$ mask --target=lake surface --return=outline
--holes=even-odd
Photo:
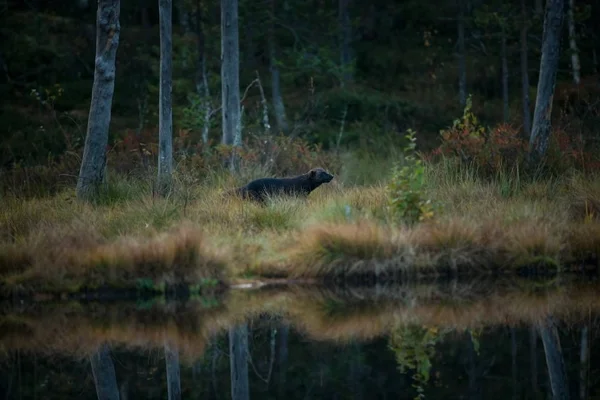
[[[185,299],[155,299],[95,302],[68,300],[3,305],[0,323],[0,399],[95,399],[99,398],[148,399],[176,398],[179,387],[182,399],[419,399],[587,399],[600,398],[600,288],[597,283],[473,281],[362,288],[352,287],[279,287],[245,290],[233,290]]]

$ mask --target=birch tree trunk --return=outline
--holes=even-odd
[[[120,0],[99,0],[98,4],[96,24],[96,49],[94,79],[84,150],[77,185],[77,198],[89,201],[97,198],[99,187],[104,182],[106,162],[106,147],[108,143],[108,135],[111,117],[111,111],[116,68],[115,61],[119,41],[120,29],[119,17],[120,13]]]
[[[501,37],[501,47],[502,69],[502,84],[503,106],[503,118],[504,122],[508,122],[509,116],[509,101],[508,82],[509,74],[508,70],[507,53],[507,41],[506,34],[504,26],[502,26]]]
[[[521,76],[522,96],[523,118],[523,129],[526,136],[529,137],[531,130],[531,116],[530,109],[529,86],[528,55],[528,24],[526,3],[525,0],[521,0],[521,12],[522,22],[520,36],[520,40]]]
[[[240,125],[240,104],[239,81],[239,43],[238,12],[238,0],[221,0],[221,77],[222,99],[222,143],[226,145],[233,145],[237,130]]]
[[[542,50],[535,108],[534,114],[532,131],[530,137],[529,150],[534,162],[539,162],[546,152],[551,131],[551,125],[552,105],[557,73],[560,50],[560,39],[564,13],[564,0],[547,0],[543,31]]]
[[[119,400],[119,393],[114,366],[110,353],[110,349],[107,343],[103,343],[100,347],[90,358],[90,362],[98,400]]]
[[[248,350],[248,330],[246,324],[242,324],[229,329],[230,374],[231,380],[231,396],[232,400],[249,400],[248,366],[247,358]]]
[[[273,105],[278,132],[288,133],[288,127],[284,104],[281,91],[280,78],[280,73],[277,64],[277,57],[276,42],[274,30],[275,22],[276,0],[271,0],[271,18],[269,26],[268,38],[269,56],[271,77],[272,97]]]
[[[573,80],[576,85],[579,85],[580,81],[580,65],[579,54],[576,41],[576,33],[574,16],[575,0],[569,0],[568,17],[568,22],[569,40],[571,55],[571,63]]]
[[[168,400],[181,400],[181,395],[180,371],[179,360],[179,356],[177,348],[166,342],[164,346],[166,369]]]
[[[557,400],[569,400],[569,395],[568,384],[563,355],[556,325],[552,317],[548,317],[541,324],[539,328],[543,344],[553,398]]]
[[[158,165],[157,188],[159,194],[163,196],[167,194],[171,189],[172,169],[173,159],[172,136],[172,0],[159,0],[160,46],[160,75],[159,98],[159,146]]]
[[[458,6],[458,17],[457,21],[458,37],[458,71],[459,77],[458,81],[459,100],[462,107],[466,105],[467,92],[466,85],[466,55],[465,34],[464,11],[464,0],[458,0],[457,4]]]

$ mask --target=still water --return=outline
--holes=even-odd
[[[432,283],[370,288],[287,286],[247,290],[233,290],[184,299],[155,299],[94,302],[69,300],[2,305],[0,328],[0,399],[287,399],[498,399],[600,399],[599,285],[588,282],[477,282]]]

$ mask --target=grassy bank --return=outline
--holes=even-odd
[[[3,334],[0,339],[0,355],[17,350],[51,354],[64,354],[82,357],[91,354],[104,342],[118,348],[150,350],[162,348],[167,338],[177,346],[183,359],[190,361],[200,358],[214,337],[241,323],[251,323],[256,329],[258,317],[266,323],[281,321],[314,340],[344,342],[382,337],[404,327],[417,326],[431,326],[453,330],[480,329],[506,325],[512,326],[535,325],[550,315],[567,325],[594,318],[600,310],[596,284],[583,282],[557,285],[548,282],[541,284],[490,279],[476,282],[457,281],[441,284],[388,285],[377,290],[365,288],[328,288],[318,285],[268,287],[256,290],[231,290],[213,297],[196,297],[184,303],[157,302],[141,304],[133,302],[94,303],[62,302],[4,308],[0,320]]]
[[[234,199],[224,199],[221,193],[242,181],[223,174],[194,185],[179,184],[172,196],[164,199],[151,196],[151,188],[141,180],[113,178],[101,203],[94,205],[78,203],[72,190],[65,190],[55,196],[25,200],[10,197],[3,199],[0,214],[0,278],[5,290],[70,292],[85,289],[106,287],[163,289],[166,285],[199,285],[251,277],[338,279],[380,278],[399,279],[408,276],[516,272],[531,271],[555,273],[575,263],[595,262],[600,249],[600,177],[575,174],[541,180],[499,177],[485,181],[468,169],[457,169],[443,163],[426,165],[423,197],[431,200],[434,207],[433,218],[416,224],[406,224],[397,219],[388,205],[387,176],[378,175],[371,185],[347,185],[343,170],[333,182],[318,189],[306,201],[297,199],[273,199],[266,207]]]

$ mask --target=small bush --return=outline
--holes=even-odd
[[[404,160],[404,164],[401,168],[398,165],[394,166],[392,177],[388,187],[390,199],[389,203],[392,213],[396,215],[405,222],[412,223],[429,219],[434,215],[431,200],[424,198],[425,185],[424,178],[425,172],[425,168],[421,161],[415,154],[416,143],[415,132],[409,129],[406,136],[408,143],[405,149]]]

